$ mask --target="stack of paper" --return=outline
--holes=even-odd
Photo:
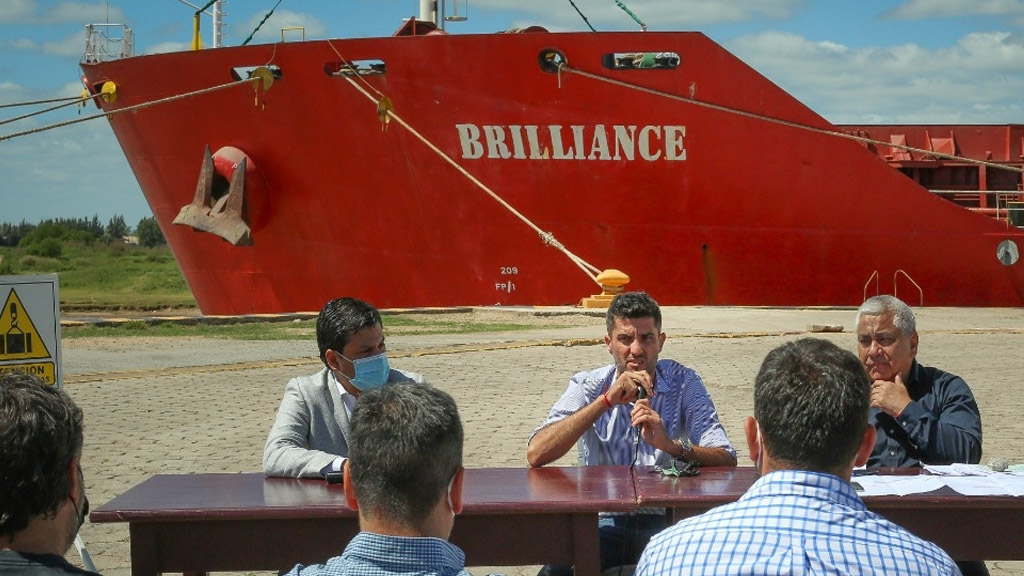
[[[928,465],[924,467],[926,473],[919,475],[856,475],[852,480],[859,494],[863,496],[905,495],[930,492],[946,486],[961,494],[969,496],[1024,496],[1024,468],[1018,465],[1012,466],[1005,472],[995,472],[989,466],[965,464],[954,464],[939,466]]]

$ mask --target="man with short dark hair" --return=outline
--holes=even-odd
[[[392,383],[405,382],[425,382],[421,375],[389,368],[381,318],[378,310],[367,302],[347,297],[326,302],[317,319],[317,340],[320,357],[326,367],[316,374],[290,380],[265,446],[263,460],[264,473],[270,476],[301,477],[323,477],[332,472],[340,473],[343,461],[348,455],[348,422],[357,398],[362,392]]]
[[[611,365],[573,375],[566,391],[553,407],[545,421],[531,434],[526,455],[531,466],[543,466],[563,456],[575,443],[578,447],[580,465],[632,465],[670,467],[674,458],[708,466],[736,466],[736,456],[701,377],[693,370],[673,360],[659,359],[666,337],[663,331],[660,307],[647,293],[625,291],[614,298],[606,314],[606,346],[615,361]],[[602,514],[600,521],[601,569],[634,564],[649,537],[666,526],[664,510],[647,509],[636,514],[620,515]],[[541,570],[543,576],[563,576],[571,573],[571,567],[550,565]]]
[[[755,380],[754,417],[746,420],[745,433],[750,453],[761,476],[739,500],[684,520],[652,538],[637,566],[637,576],[678,576],[690,574],[738,575],[846,574],[953,575],[960,573],[953,561],[940,549],[868,510],[849,482],[854,467],[864,465],[874,444],[875,430],[868,422],[870,383],[856,356],[826,340],[807,338],[785,344],[768,353]]]
[[[0,372],[0,574],[35,576],[66,575],[98,575],[73,566],[62,557],[71,546],[88,512],[81,462],[83,443],[83,413],[66,394],[36,377],[20,371]]]
[[[455,402],[447,393],[422,383],[369,390],[361,396],[351,417],[349,440],[349,456],[344,465],[344,491],[349,506],[358,510],[361,531],[349,543],[341,555],[330,559],[325,564],[306,567],[297,566],[288,574],[298,576],[416,575],[423,576],[466,576],[464,552],[447,541],[456,515],[462,510],[462,487],[464,470],[462,466],[463,430]]]

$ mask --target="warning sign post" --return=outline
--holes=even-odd
[[[51,385],[62,386],[60,338],[59,294],[58,275],[52,274],[35,276],[0,276],[0,300],[3,304],[0,310],[0,371],[19,370],[35,375]]]

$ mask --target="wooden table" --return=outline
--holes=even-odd
[[[339,554],[359,529],[355,513],[346,506],[341,484],[329,485],[322,481],[266,478],[261,474],[205,474],[197,475],[158,475],[150,478],[90,513],[91,522],[129,522],[132,574],[138,576],[167,572],[200,573],[212,571],[286,570],[298,563],[315,564]],[[575,564],[580,575],[595,576],[599,573],[597,514],[601,511],[630,511],[637,507],[630,471],[625,466],[527,469],[467,469],[463,495],[464,510],[456,520],[451,540],[466,552],[468,565]]]
[[[286,570],[298,563],[314,565],[339,554],[358,530],[357,516],[346,505],[341,484],[331,486],[322,481],[267,478],[260,474],[156,475],[91,512],[91,522],[129,522],[133,576],[170,572],[201,573],[212,571]],[[633,473],[626,467],[539,468],[535,469],[472,469],[465,471],[463,512],[456,520],[451,540],[466,552],[468,566],[490,565],[574,564],[580,576],[597,576],[599,570],[597,514],[602,511],[627,512],[642,507],[667,507],[676,519],[698,514],[718,505],[737,500],[755,480],[753,468],[704,468],[698,477],[675,478],[649,473],[650,468],[639,468]],[[865,497],[868,507],[945,549],[954,559],[1024,560],[1024,498],[962,496],[946,488],[931,493],[898,497]]]
[[[946,487],[933,492],[903,496],[885,496],[863,497],[868,508],[917,535],[940,546],[953,558],[959,560],[1024,560],[1024,498],[1005,496],[982,497],[962,495]],[[672,515],[671,521],[701,513],[719,505],[737,500],[756,479],[753,467],[721,468],[702,468],[699,476],[676,478],[650,472],[650,467],[636,469],[635,484],[639,506],[669,507]]]

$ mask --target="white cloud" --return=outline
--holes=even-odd
[[[150,46],[145,49],[145,54],[155,54],[177,52],[190,50],[191,46],[189,42],[165,42]],[[204,43],[208,40],[204,39]]]
[[[79,57],[85,52],[85,42],[84,33],[72,33],[57,41],[49,41],[41,43],[42,52],[46,54],[69,57]]]
[[[111,8],[104,2],[89,3],[77,2],[61,2],[46,12],[42,17],[45,22],[54,24],[67,23],[81,24],[88,23],[101,23],[105,22],[120,23],[124,22],[124,13],[116,7]]]
[[[8,42],[8,45],[17,50],[24,51],[34,51],[39,50],[39,45],[33,40],[25,38],[19,38]]]
[[[729,50],[833,123],[932,123],[983,122],[1002,123],[1018,121],[1024,112],[1024,46],[1009,33],[977,33],[964,36],[955,44],[933,49],[911,44],[855,49],[831,43],[811,41],[798,35],[768,32],[736,39],[728,44]]]
[[[793,12],[806,4],[806,0],[751,0],[724,2],[720,0],[623,0],[624,5],[652,29],[665,30],[700,27],[715,24],[763,19],[778,20],[789,18]],[[571,29],[578,29],[584,25],[580,17],[567,1],[553,9],[550,0],[490,0],[485,6],[479,3],[471,6],[474,10],[510,10],[528,14],[543,15],[545,26],[550,29],[565,26]],[[576,6],[597,30],[626,30],[637,29],[633,19],[612,1],[575,0]]]
[[[327,28],[323,21],[309,14],[284,10],[276,10],[271,17],[267,19],[253,36],[249,43],[266,43],[281,42],[282,28],[303,28],[306,40],[327,38]],[[264,18],[265,13],[258,13],[244,23],[240,23],[232,33],[237,44],[241,44],[256,28]],[[285,32],[286,41],[301,39],[302,32],[298,31]]]
[[[1009,16],[1024,17],[1024,1],[1018,0],[910,0],[896,8],[886,11],[883,15],[890,18],[899,19],[910,19],[914,20],[925,19],[970,16]]]
[[[4,186],[0,186],[0,206],[9,207],[11,213],[34,223],[46,218],[97,216],[104,222],[114,215],[121,214],[133,226],[142,216],[152,215],[123,155],[107,152],[117,150],[118,145],[108,124],[102,118],[92,121],[38,133],[3,142],[4,153],[0,158],[0,172],[5,175]],[[74,117],[75,111],[67,111],[64,116]],[[39,194],[45,194],[45,202],[38,201]],[[0,221],[6,221],[4,215],[0,213]]]
[[[34,0],[4,0],[0,5],[0,23],[27,23],[32,21],[35,9]]]

